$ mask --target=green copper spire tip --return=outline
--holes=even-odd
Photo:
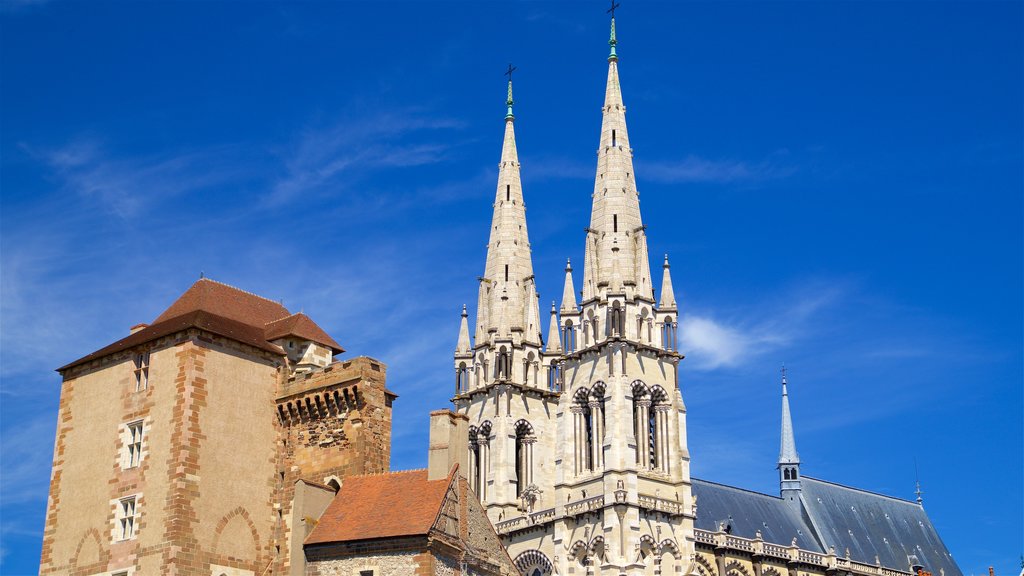
[[[510,63],[505,74],[508,76],[507,107],[506,120],[513,120],[514,118],[512,106],[513,106],[512,81],[512,73],[517,69]]]
[[[513,105],[512,84],[511,79],[508,83],[507,100],[507,111],[506,118],[507,120],[514,119],[513,110]]]
[[[617,44],[615,26],[615,20],[612,16],[611,23],[611,30],[609,43],[610,47],[610,53],[608,59],[609,61],[613,61],[617,60],[616,46]]]

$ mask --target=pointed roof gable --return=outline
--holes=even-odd
[[[431,481],[427,479],[428,471],[424,469],[373,475],[347,477],[341,489],[324,512],[316,526],[305,541],[305,545],[322,544],[395,537],[425,535],[429,533],[437,519],[449,489],[456,477],[456,466],[447,478]]]
[[[272,341],[283,337],[292,336],[329,347],[337,354],[344,352],[343,348],[308,316],[301,312],[265,324],[265,340]]]

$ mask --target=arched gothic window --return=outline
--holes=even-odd
[[[649,387],[641,381],[635,381],[632,386],[633,404],[633,422],[636,441],[636,463],[642,468],[668,473],[670,469],[669,454],[669,419],[670,409],[667,392],[660,386]]]
[[[577,390],[571,410],[574,420],[575,453],[576,471],[578,475],[590,471],[603,469],[603,441],[605,430],[605,385],[599,381],[591,391],[585,388]]]
[[[576,351],[576,333],[574,325],[571,319],[565,321],[565,323],[562,336],[563,344],[566,353],[570,353]]]
[[[470,387],[469,376],[469,370],[465,362],[461,362],[456,370],[456,394],[461,394],[469,391]]]
[[[497,357],[495,378],[498,380],[509,379],[511,375],[511,358],[509,353],[503,345],[499,350]]]
[[[516,494],[517,498],[523,496],[526,489],[533,484],[533,445],[536,440],[533,428],[526,420],[518,420],[515,425],[515,464]]]
[[[673,322],[673,318],[671,316],[667,316],[662,325],[662,345],[665,350],[672,351],[677,350],[676,333],[677,325]]]

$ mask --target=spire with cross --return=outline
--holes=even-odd
[[[505,74],[508,78],[507,103],[507,111],[506,120],[513,120],[514,118],[512,106],[513,106],[512,78],[512,74],[517,68],[510,63]]]
[[[610,48],[609,61],[617,60],[616,46],[617,44],[615,26],[615,10],[621,5],[612,0],[611,1],[611,7],[605,12],[611,14],[611,30],[609,43]]]

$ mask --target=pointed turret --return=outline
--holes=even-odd
[[[549,330],[546,348],[546,352],[556,352],[561,351],[561,344],[559,332],[559,322],[555,302],[552,300],[550,316]]]
[[[663,279],[661,289],[659,304],[659,309],[664,311],[677,308],[672,284],[668,254],[666,253],[663,266]]]
[[[539,342],[541,329],[536,325],[529,327],[531,300],[535,298],[536,292],[532,279],[533,273],[515,136],[511,86],[509,81],[504,137],[484,274],[482,278],[477,315],[477,346],[492,338],[511,339],[515,332],[518,338]],[[535,319],[539,325],[539,312]]]
[[[780,484],[782,497],[787,500],[794,501],[798,499],[801,486],[799,472],[800,460],[796,450],[790,410],[785,366],[782,370],[782,405],[780,451],[778,465],[780,476]]]
[[[646,241],[633,169],[632,154],[626,127],[625,114],[617,68],[618,60],[613,16],[612,20],[611,53],[608,59],[608,72],[590,226],[588,230],[584,268],[583,301],[608,294],[616,259],[620,270],[622,285],[618,290],[653,302],[653,288],[651,284]],[[614,258],[613,249],[619,247],[618,259]]]
[[[571,261],[567,259],[567,262],[565,270],[565,276],[561,309],[564,312],[575,312],[578,310],[575,296],[574,282],[573,284]]]
[[[467,354],[471,353],[471,346],[468,325],[468,317],[466,305],[464,304],[462,309],[460,325],[456,351],[456,355]]]

